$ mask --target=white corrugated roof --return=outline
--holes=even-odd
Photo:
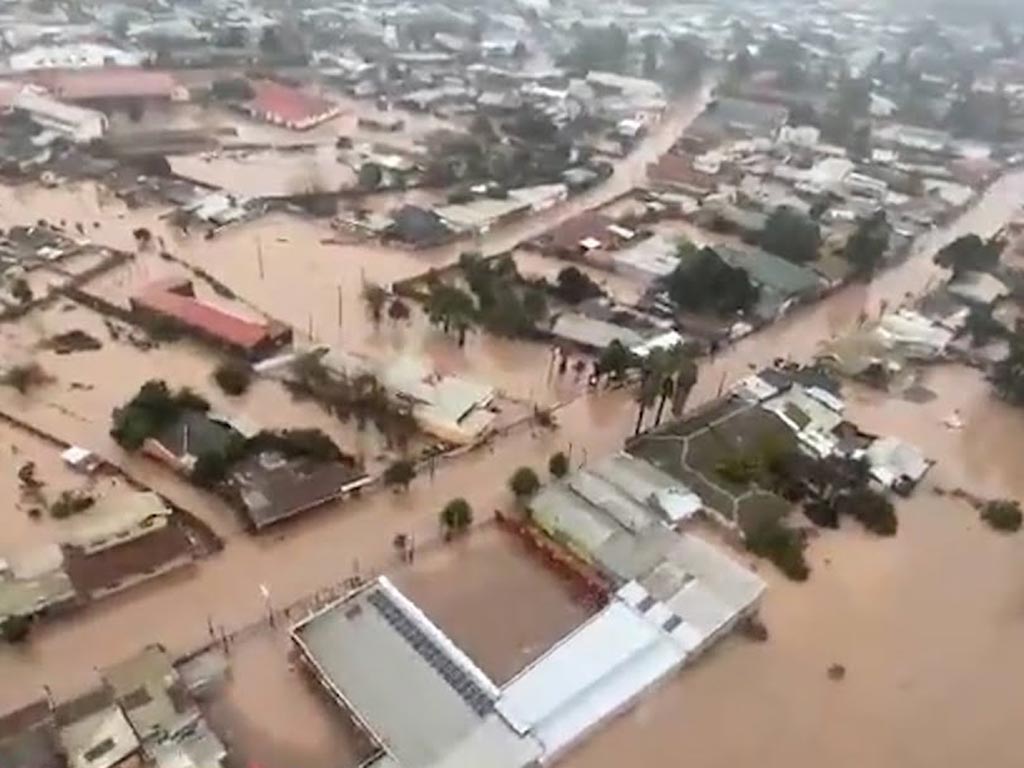
[[[651,684],[682,664],[686,654],[678,642],[623,602],[612,603],[506,686],[497,704],[497,709],[518,732],[531,732],[541,742],[547,759],[565,749],[597,722],[626,706]]]

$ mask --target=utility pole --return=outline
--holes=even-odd
[[[338,328],[341,329],[343,324],[343,293],[341,284],[338,284],[337,289],[337,310]]]
[[[262,244],[261,238],[258,235],[256,239],[257,249],[257,256],[259,276],[262,281],[265,277]]]

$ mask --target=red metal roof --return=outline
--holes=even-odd
[[[46,86],[56,97],[71,101],[111,98],[170,98],[179,85],[173,76],[166,72],[134,68],[102,68],[97,70],[67,71],[40,74],[36,79],[39,83]]]
[[[141,292],[133,301],[141,307],[173,318],[186,325],[242,349],[251,350],[267,340],[271,334],[268,324],[251,321],[237,316],[219,308],[205,303],[195,298],[166,290],[166,281],[162,281]]]
[[[337,111],[337,105],[322,98],[276,82],[263,80],[251,82],[255,96],[247,105],[250,111],[272,122],[297,126],[311,125],[327,118]]]

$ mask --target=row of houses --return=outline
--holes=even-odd
[[[9,555],[0,561],[0,627],[41,616],[65,611],[117,593],[143,582],[191,565],[194,561],[198,542],[158,495],[147,491],[113,492],[96,500],[93,505],[70,521],[62,540],[31,551]]]
[[[98,687],[74,698],[58,702],[50,696],[0,717],[0,765],[8,768],[220,768],[227,757],[227,749],[204,719],[194,698],[195,693],[161,646],[148,646],[132,658],[98,671],[101,682]]]
[[[336,461],[320,460],[307,456],[291,456],[272,448],[260,448],[233,458],[226,470],[226,477],[219,490],[239,512],[247,526],[257,531],[351,495],[371,481],[359,465],[346,457]],[[254,436],[234,423],[210,413],[187,409],[142,443],[144,454],[189,477],[203,455],[218,455],[230,458],[230,447]]]

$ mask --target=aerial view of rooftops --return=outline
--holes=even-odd
[[[1016,0],[712,0],[702,2],[559,0],[0,0],[0,768],[943,768],[1024,766],[1024,475],[1024,4]]]

